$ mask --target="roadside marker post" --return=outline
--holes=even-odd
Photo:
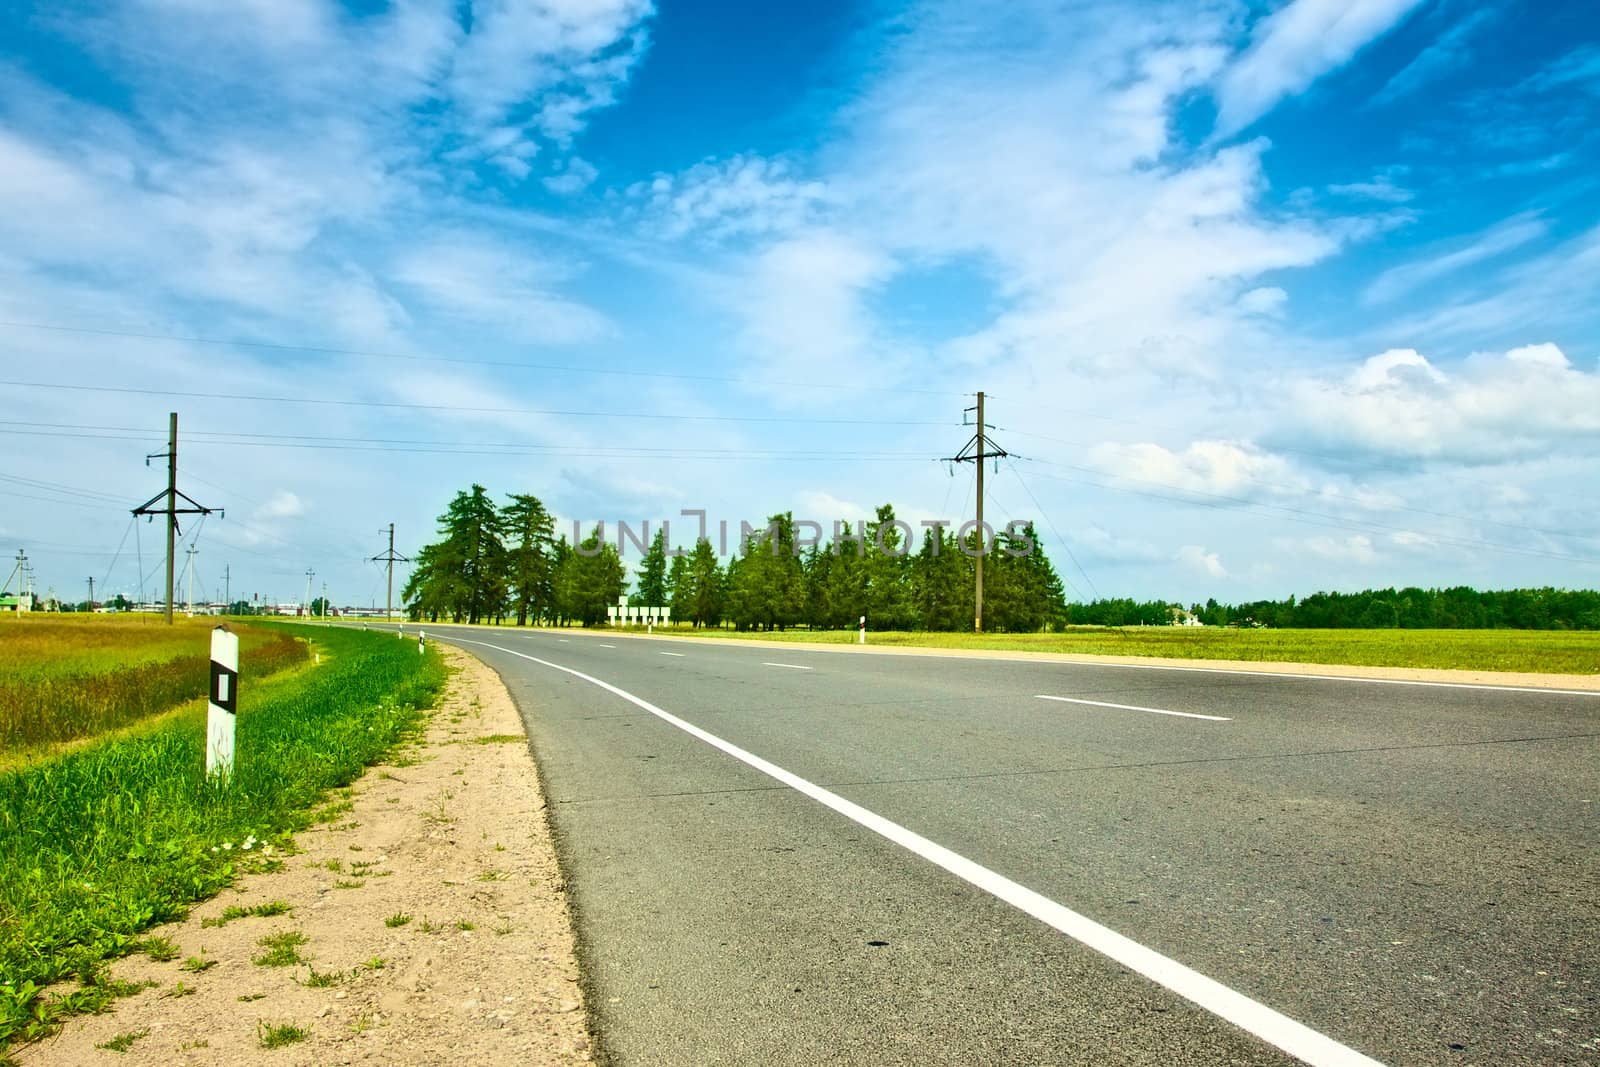
[[[426,637],[425,632],[419,630],[419,639],[418,641],[419,655],[425,653],[426,643]]]
[[[860,616],[859,644],[865,644],[865,635],[866,615]]]
[[[218,626],[212,632],[209,694],[207,724],[206,769],[208,778],[218,778],[225,784],[232,773],[234,763],[235,733],[238,693],[238,637],[224,626]]]

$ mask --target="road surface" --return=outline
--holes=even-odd
[[[617,1064],[1036,1063],[1544,1063],[1600,1061],[1600,693],[1538,692],[1133,667],[801,650],[768,643],[705,644],[615,635],[427,627],[483,658],[503,676],[523,712],[545,781],[603,1049]]]

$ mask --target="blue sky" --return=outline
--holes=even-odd
[[[311,568],[337,601],[382,601],[379,528],[396,522],[402,552],[418,547],[457,488],[536,492],[565,520],[659,520],[691,507],[735,524],[786,509],[821,522],[862,517],[886,500],[912,521],[969,517],[972,471],[937,462],[963,445],[962,408],[983,388],[998,442],[1016,455],[989,478],[988,515],[1036,519],[1072,594],[1236,600],[1393,584],[1595,586],[1600,579],[1600,195],[1600,16],[1585,4],[1316,0],[1282,3],[850,3],[782,5],[555,0],[525,5],[254,0],[214,11],[196,0],[8,7],[0,17],[0,349],[9,422],[0,425],[0,544],[27,548],[41,589],[133,591],[154,568],[158,526],[130,533],[127,510],[162,488],[144,453],[161,450],[169,409],[182,416],[182,489],[228,513],[198,529],[198,585],[296,600]]]

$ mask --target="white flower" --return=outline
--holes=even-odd
[[[232,847],[231,842],[224,842],[222,847],[224,851],[231,851]]]
[[[217,846],[212,846],[210,850],[213,854],[220,852]]]

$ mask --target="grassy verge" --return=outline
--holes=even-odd
[[[870,645],[1112,655],[1204,660],[1226,660],[1591,675],[1600,674],[1600,632],[1500,630],[1296,630],[1154,627],[1139,629],[1085,628],[1050,634],[992,634],[900,632],[868,632]],[[856,643],[855,631],[822,631],[744,632],[657,627],[656,634],[781,642]]]
[[[283,848],[289,833],[308,824],[307,810],[329,789],[347,783],[420,727],[425,707],[444,682],[444,667],[436,654],[419,656],[414,645],[375,633],[328,629],[315,635],[332,657],[322,669],[257,686],[242,682],[235,775],[225,790],[204,778],[204,709],[174,718],[137,735],[112,738],[0,776],[0,1060],[7,1045],[46,1036],[64,1014],[102,1008],[118,991],[99,974],[101,961],[136,949],[139,931],[182,914],[188,904],[212,896],[243,868],[272,866],[271,847]],[[46,992],[44,987],[73,976],[79,983],[71,992]]]

